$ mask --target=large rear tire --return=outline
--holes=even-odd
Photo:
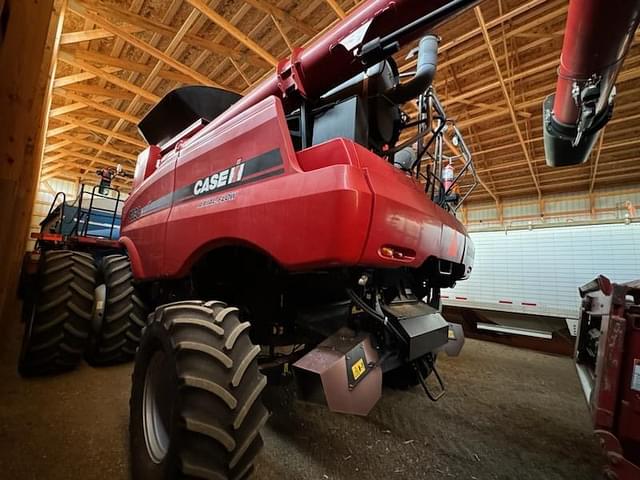
[[[145,325],[148,310],[134,283],[129,258],[124,255],[115,254],[104,257],[102,264],[102,270],[106,291],[106,295],[103,319],[98,331],[92,336],[89,348],[86,354],[87,361],[93,366],[112,365],[129,361],[133,359],[140,340],[141,332]]]
[[[36,292],[23,304],[23,317],[25,321],[25,332],[18,367],[19,373],[24,376],[33,376],[57,373],[75,368],[81,360],[90,333],[94,291],[96,280],[96,268],[91,254],[64,250],[44,252],[36,282]]]
[[[237,308],[229,308],[222,302],[187,301],[158,307],[143,334],[134,367],[130,405],[130,439],[132,474],[134,479],[156,480],[188,477],[224,480],[246,478],[253,468],[254,461],[262,446],[260,431],[267,421],[268,413],[260,400],[267,380],[259,371],[256,358],[261,348],[252,344],[248,334],[249,323],[240,321]]]

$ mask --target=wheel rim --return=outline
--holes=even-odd
[[[149,456],[154,463],[159,464],[165,457],[169,449],[170,439],[170,423],[173,407],[173,396],[171,390],[171,383],[167,368],[167,355],[161,351],[157,351],[153,355],[146,371],[143,399],[143,421],[145,441]]]

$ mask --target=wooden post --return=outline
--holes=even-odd
[[[35,198],[43,151],[46,130],[44,126],[49,105],[55,55],[64,17],[65,0],[4,0],[9,13],[6,30],[0,41],[0,141],[0,251],[0,305],[1,329],[17,311],[16,290],[23,252],[25,247]]]

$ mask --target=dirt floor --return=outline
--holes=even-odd
[[[602,462],[598,446],[591,433],[587,411],[570,359],[469,340],[460,358],[439,358],[440,369],[449,387],[448,393],[439,403],[433,404],[417,389],[406,391],[385,390],[382,399],[368,418],[361,418],[332,414],[322,407],[295,401],[291,389],[271,389],[268,393],[268,404],[273,413],[264,434],[266,446],[257,464],[256,479],[462,479],[475,480],[494,479],[543,480],[566,479],[596,479]],[[0,350],[0,478],[51,480],[128,479],[127,428],[131,364],[113,368],[95,369],[85,365],[73,373],[45,379],[23,380],[16,375],[15,366],[19,345],[13,339]],[[17,339],[19,326],[13,324],[6,337]]]

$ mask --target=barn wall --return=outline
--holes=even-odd
[[[624,220],[628,215],[631,219],[639,217],[634,214],[634,209],[640,209],[640,186],[633,187],[601,189],[593,192],[591,197],[584,193],[569,193],[549,195],[545,196],[542,204],[535,198],[506,199],[501,202],[502,214],[502,222],[496,203],[475,203],[466,207],[466,221],[469,231],[481,231],[495,229],[502,229],[519,228],[547,224],[567,224],[589,222],[598,222],[614,220]]]
[[[0,27],[0,120],[0,262],[3,267],[0,271],[0,311],[2,315],[2,328],[8,316],[16,314],[15,294],[19,269],[31,218],[44,141],[43,124],[50,97],[50,85],[49,78],[53,76],[52,60],[63,17],[64,0],[4,0],[0,5],[3,21]]]

